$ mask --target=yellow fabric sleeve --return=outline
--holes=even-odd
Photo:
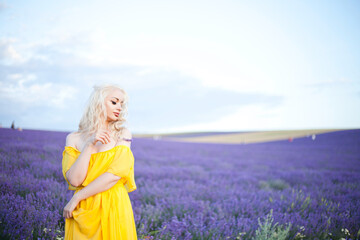
[[[118,176],[122,178],[118,181],[123,181],[124,185],[128,192],[131,192],[137,189],[135,182],[134,175],[134,157],[130,147],[125,146],[115,152],[115,154],[114,158],[106,172],[108,172]]]
[[[78,188],[71,185],[67,179],[66,177],[66,173],[71,167],[74,163],[78,157],[79,154],[75,153],[73,149],[69,147],[65,147],[65,150],[63,151],[62,166],[62,172],[65,179],[69,186],[68,190],[77,190]]]

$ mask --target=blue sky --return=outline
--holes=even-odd
[[[117,82],[130,96],[128,121],[127,126],[135,133],[195,131],[235,131],[331,128],[360,128],[360,5],[359,1],[150,1],[119,1],[1,1],[0,7],[0,122],[3,127],[9,127],[12,121],[21,128],[69,131],[76,130],[86,102],[94,84]]]

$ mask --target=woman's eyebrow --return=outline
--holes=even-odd
[[[118,100],[120,100],[118,98],[114,97],[112,98],[114,98]]]

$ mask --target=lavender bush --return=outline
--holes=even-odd
[[[360,239],[360,130],[349,130],[317,135],[315,141],[310,137],[295,139],[291,142],[285,141],[240,145],[187,143],[135,138],[131,146],[135,157],[135,176],[138,189],[129,194],[133,207],[139,239],[256,239],[265,231],[261,219],[271,220],[275,228],[268,227],[268,230],[280,235],[289,226],[285,239]],[[64,219],[62,215],[63,208],[72,195],[61,173],[61,162],[66,133],[45,131],[0,129],[0,162],[1,166],[0,183],[1,192],[0,199],[0,238],[5,239],[62,239],[64,235]]]

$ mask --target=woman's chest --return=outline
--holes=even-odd
[[[109,150],[115,147],[117,142],[115,140],[113,137],[110,137],[110,142],[106,143],[108,144],[103,144],[99,141],[97,141],[95,145],[94,150],[95,153],[104,152]],[[85,139],[79,138],[76,145],[78,150],[79,149],[82,152],[88,143]]]

